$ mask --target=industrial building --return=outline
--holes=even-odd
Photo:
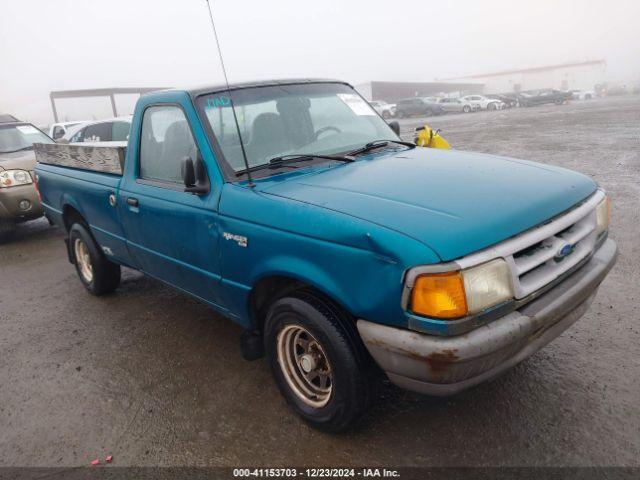
[[[606,60],[591,60],[587,61],[551,65],[532,68],[508,70],[490,73],[442,79],[444,81],[477,82],[484,84],[484,93],[490,94],[525,91],[529,90],[551,88],[562,90],[592,90],[606,82]]]
[[[432,96],[443,94],[454,96],[458,96],[472,94],[481,94],[483,91],[483,84],[476,81],[460,82],[403,82],[381,81],[373,81],[355,86],[356,90],[366,99],[370,101],[377,100],[383,100],[389,102],[395,102],[400,99],[419,96]]]

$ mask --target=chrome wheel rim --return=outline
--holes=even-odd
[[[309,406],[316,408],[321,408],[329,402],[331,396],[333,384],[333,378],[331,365],[320,343],[305,329],[298,325],[287,325],[279,333],[277,337],[277,344],[278,362],[286,382],[299,399]]]
[[[74,249],[76,261],[79,268],[80,273],[83,279],[88,283],[92,282],[93,276],[90,254],[87,247],[83,240],[79,238],[76,238],[74,244]]]

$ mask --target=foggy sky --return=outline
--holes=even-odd
[[[340,78],[356,84],[371,80],[421,81],[557,63],[605,58],[609,80],[640,81],[640,2],[633,0],[585,1],[549,0],[420,1],[330,0],[315,1],[293,0],[210,0],[230,81],[291,77]],[[0,110],[43,125],[53,121],[48,96],[50,90],[128,86],[187,86],[222,83],[221,70],[204,0],[0,0]],[[110,116],[108,100],[82,101],[76,105],[69,101],[60,102],[60,116],[75,119]],[[134,99],[128,98],[117,103],[124,110],[130,110]]]

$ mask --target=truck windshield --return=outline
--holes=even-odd
[[[351,151],[377,140],[401,140],[365,100],[349,86],[337,83],[310,83],[246,88],[213,94],[200,97],[198,106],[206,115],[216,140],[222,151],[224,159],[235,172],[246,171],[241,145],[242,141],[250,168],[268,163],[272,158],[298,154],[313,155],[335,155]],[[231,106],[233,101],[240,132],[239,136]]]
[[[13,124],[11,125],[0,125],[0,153],[9,153],[24,150],[32,149],[34,143],[55,143],[50,138],[32,125],[28,124]]]

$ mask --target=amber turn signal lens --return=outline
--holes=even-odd
[[[411,301],[411,309],[414,313],[430,317],[451,319],[465,316],[468,312],[463,279],[460,271],[450,272],[421,275],[416,280],[412,290]]]

